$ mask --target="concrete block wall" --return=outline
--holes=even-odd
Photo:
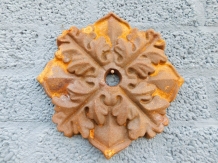
[[[58,162],[71,163],[101,162],[116,163],[136,162],[155,163],[194,163],[218,163],[218,157],[218,0],[128,0],[76,0],[72,1],[58,0],[0,0],[0,163],[54,163]],[[56,44],[56,38],[64,29],[68,29],[73,25],[81,28],[93,23],[110,11],[112,11],[129,22],[132,27],[136,27],[142,30],[152,28],[161,33],[167,43],[166,54],[179,73],[184,77],[185,81],[176,99],[168,109],[168,116],[171,121],[162,134],[158,134],[155,138],[149,140],[142,138],[132,142],[130,146],[107,161],[99,150],[91,145],[79,135],[69,139],[56,130],[56,125],[52,123],[51,118],[54,112],[52,103],[36,80],[36,78],[48,61],[54,57],[54,53],[57,49]]]

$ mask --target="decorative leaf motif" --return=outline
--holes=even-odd
[[[133,29],[127,37],[127,41],[124,39],[120,38],[117,40],[117,44],[114,49],[115,53],[116,51],[117,58],[116,56],[115,61],[119,66],[123,67],[129,63],[133,61],[139,56],[150,46],[157,45],[156,47],[160,48],[164,48],[164,46],[159,46],[161,45],[160,40],[160,35],[152,30],[148,30],[145,32],[140,31],[136,29]],[[150,57],[150,55],[153,53],[148,53]]]
[[[111,58],[110,57],[112,56],[107,56],[107,52],[111,51],[110,50],[110,46],[106,43],[106,41],[104,37],[99,37],[99,38],[95,40],[96,36],[96,34],[92,32],[91,31],[88,35],[87,33],[83,33],[78,29],[76,27],[72,27],[74,28],[71,28],[70,36],[76,40],[76,41],[87,53],[91,55],[93,59],[99,63],[100,65],[104,65],[109,62]]]
[[[83,81],[79,80],[81,81],[76,80],[74,83],[69,84],[67,88],[68,92],[68,96],[66,99],[64,95],[63,94],[60,98],[58,97],[54,97],[52,98],[52,102],[56,105],[65,108],[76,108],[80,106],[88,97],[90,97],[93,92],[97,90],[97,85],[93,86],[91,86]]]
[[[152,65],[150,60],[146,58],[142,57],[140,57],[136,59],[130,64],[131,65],[127,67],[127,71],[128,75],[134,74],[138,76],[138,77],[143,79],[147,78],[147,77],[149,74],[154,72],[155,70]]]
[[[79,76],[85,75],[90,76],[95,76],[100,72],[96,71],[100,68],[100,65],[104,65],[108,63],[112,59],[110,53],[110,46],[106,43],[105,38],[101,37],[96,40],[95,41],[96,36],[93,32],[89,33],[90,34],[84,33],[76,28],[77,27],[72,27],[69,31],[65,31],[62,35],[58,37],[57,42],[59,49],[57,53],[56,51],[56,56],[58,59],[62,59],[64,63],[68,63],[70,62],[67,69],[70,73],[74,73]]]
[[[86,114],[84,109],[78,112],[74,113],[71,111],[65,110],[65,111],[58,109],[58,107],[55,108],[56,112],[55,114],[54,114],[52,119],[54,123],[57,123],[58,127],[57,125],[58,130],[64,133],[64,135],[70,137],[76,134],[82,133],[81,134],[84,138],[88,138],[89,134],[89,131],[94,128],[94,125],[92,121],[86,117]]]
[[[146,103],[148,103],[152,98],[152,94],[155,92],[156,86],[152,84],[150,84],[146,82],[140,82],[134,85],[133,83],[132,87],[129,88],[129,87],[125,85],[121,85],[121,86],[125,91],[125,93],[129,96],[131,96],[133,100],[136,104],[140,104],[141,102]]]
[[[77,103],[72,102],[69,95],[61,95],[60,97],[54,96],[52,99],[52,103],[59,107],[63,108],[64,109],[70,109],[75,110],[78,105],[79,107],[79,104]]]
[[[124,63],[124,61],[128,59],[130,56],[131,58],[131,56],[133,52],[133,47],[132,47],[133,45],[129,42],[125,41],[125,40],[121,38],[117,40],[117,45],[115,46],[114,51],[115,51],[117,55],[115,59],[115,62],[119,65],[125,64]]]
[[[90,102],[88,115],[89,118],[95,120],[96,123],[100,125],[103,125],[105,122],[105,116],[108,115],[108,107],[103,103],[104,95],[100,94],[101,95],[95,96],[95,99]]]
[[[148,75],[149,74],[153,73],[155,69],[154,68],[151,63],[157,64],[161,62],[166,62],[167,58],[164,53],[165,44],[164,40],[161,39],[159,34],[155,33],[153,30],[149,30],[145,32],[141,32],[135,29],[131,31],[131,32],[127,37],[127,41],[123,39],[118,39],[117,44],[114,49],[117,55],[115,62],[122,67],[126,65],[130,65],[126,67],[128,73],[131,74],[137,74],[139,78],[145,79]]]
[[[69,65],[67,70],[71,73],[75,73],[78,76],[86,75],[88,76],[94,74],[96,70],[96,68],[91,66],[89,62],[87,61],[89,60],[85,61],[82,59],[78,59],[80,60],[75,60],[71,63]]]
[[[110,106],[111,107],[114,108],[114,106],[115,106],[120,102],[120,98],[118,96],[117,98],[116,92],[114,92],[108,89],[107,91],[98,91],[100,92],[96,95],[94,100],[89,103],[89,105],[87,105],[89,108],[88,117],[94,120],[95,120],[96,123],[101,125],[105,123],[105,116],[108,115]]]
[[[126,40],[121,38],[117,39],[117,44],[114,48],[114,52],[115,50],[117,57],[116,55],[115,61],[118,65],[122,67],[129,62],[135,58],[140,52],[148,42],[145,37],[145,33],[143,32],[138,31],[137,29],[133,29],[129,35],[127,37],[127,42]]]
[[[166,62],[167,60],[167,58],[165,54],[164,53],[165,45],[165,41],[162,39],[161,39],[160,35],[152,30],[148,30],[146,33],[146,37],[149,38],[150,42],[149,42],[150,44],[145,50],[142,54],[143,56],[147,56],[151,61],[152,63],[157,64],[161,62]]]
[[[118,124],[120,125],[124,125],[127,121],[127,120],[131,120],[135,118],[138,115],[137,108],[136,106],[130,103],[128,99],[123,96],[118,95],[118,100],[119,98],[117,105],[115,105],[112,109],[112,115],[117,117],[116,119]]]
[[[109,63],[111,60],[112,62],[113,57],[110,50],[111,48],[106,42],[105,38],[104,37],[100,37],[96,40],[94,40],[90,42],[90,49],[88,49],[89,54],[91,54],[101,65],[105,65]]]
[[[140,99],[140,104],[142,105],[146,112],[147,111],[161,111],[163,108],[164,110],[169,106],[169,102],[164,99],[159,97],[160,96],[154,96],[152,100],[148,103],[141,100]],[[163,113],[165,113],[164,111]]]
[[[156,133],[159,133],[163,131],[164,125],[166,125],[168,124],[168,120],[165,115],[166,114],[165,111],[168,106],[169,106],[167,102],[167,101],[162,102],[162,104],[155,104],[157,105],[155,109],[154,108],[150,109],[149,106],[155,105],[154,102],[156,102],[158,101],[154,98],[151,102],[147,104],[147,109],[145,105],[143,109],[141,109],[143,112],[143,113],[139,111],[140,109],[138,109],[139,113],[137,117],[130,121],[129,122],[127,127],[129,131],[129,137],[132,139],[137,139],[138,137],[145,136],[149,138],[155,137]]]
[[[149,124],[145,123],[150,121],[147,120],[147,122],[145,117],[143,117],[143,114],[139,114],[139,116],[138,116],[128,123],[127,128],[129,132],[127,133],[129,133],[129,137],[134,140],[145,135],[146,131],[147,128]]]
[[[77,81],[68,85],[68,95],[63,95],[60,97],[54,97],[52,98],[52,102],[57,106],[56,108],[56,112],[53,117],[53,121],[58,124],[58,130],[62,132],[64,132],[65,135],[69,137],[73,136],[75,134],[81,133],[83,137],[87,138],[89,135],[89,130],[94,128],[93,122],[86,116],[86,109],[83,105],[82,107],[83,102],[89,98],[97,89],[97,86],[94,86],[90,87],[90,85],[84,82],[75,80]]]
[[[141,56],[146,56],[152,63],[157,64],[161,62],[166,62],[167,60],[167,59],[166,55],[165,55],[163,50],[158,48],[153,47],[155,46],[150,46],[152,47],[149,47],[143,52]]]
[[[154,96],[152,100],[148,103],[141,103],[141,108],[143,112],[147,115],[152,123],[149,127],[150,127],[150,130],[154,130],[152,131],[159,133],[163,131],[164,125],[168,125],[168,120],[165,115],[166,113],[166,108],[169,107],[169,102],[166,100],[158,96]],[[147,136],[151,138],[153,136],[149,135],[149,133],[148,131]]]
[[[57,43],[63,55],[67,58],[68,61],[72,60],[74,56],[80,52],[80,53],[86,55],[88,54],[93,57],[91,57],[94,63],[96,62],[101,65],[104,65],[108,63],[112,59],[111,57],[113,56],[109,55],[110,50],[110,46],[106,43],[106,41],[104,37],[99,37],[99,38],[95,40],[96,36],[95,33],[92,32],[88,33],[84,33],[75,27],[72,27],[69,31],[69,33],[65,34],[65,32],[59,37]],[[77,47],[79,46],[80,48]]]
[[[161,132],[163,128],[164,125],[167,125],[167,120],[165,116],[166,112],[165,111],[168,106],[169,106],[169,102],[164,99],[159,97],[160,96],[155,96],[153,97],[152,95],[155,91],[156,87],[152,84],[148,84],[147,82],[140,82],[139,84],[134,86],[131,89],[127,87],[122,87],[125,91],[126,95],[132,100],[132,102],[137,104],[137,107],[134,109],[137,109],[138,116],[132,120],[129,121],[128,125],[129,135],[131,139],[137,139],[137,138],[142,136],[147,135],[147,137],[152,137],[152,135],[156,136],[155,132]]]

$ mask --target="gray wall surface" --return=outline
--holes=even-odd
[[[104,162],[113,163],[122,162],[173,163],[181,162],[218,163],[218,0],[133,0],[129,1],[119,0],[77,0],[73,1],[57,0],[0,0],[0,163],[54,163],[58,162],[69,163]],[[161,33],[167,44],[166,53],[169,59],[183,77],[185,81],[175,101],[171,103],[167,114],[171,123],[165,128],[164,132],[149,140],[144,138],[133,141],[130,146],[113,157],[109,160],[105,159],[102,153],[79,135],[71,138],[66,137],[56,129],[56,125],[52,123],[51,118],[54,112],[53,105],[36,79],[48,61],[54,57],[54,53],[57,49],[56,38],[65,29],[75,26],[82,28],[92,23],[111,11],[129,22],[131,26],[144,30],[151,28]]]

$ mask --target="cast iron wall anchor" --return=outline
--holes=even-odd
[[[166,109],[175,98],[180,87],[184,81],[169,62],[164,52],[165,46],[165,41],[153,30],[141,31],[137,29],[132,29],[127,22],[112,13],[110,13],[95,23],[80,30],[75,27],[65,31],[57,38],[58,49],[53,60],[49,61],[42,73],[37,78],[42,85],[55,106],[55,113],[52,118],[53,122],[57,124],[57,129],[65,134],[65,136],[71,137],[76,134],[80,134],[92,144],[103,152],[106,158],[110,158],[116,153],[127,147],[131,142],[139,137],[146,136],[148,139],[154,137],[157,133],[161,133],[166,125],[168,125],[168,119],[166,116]],[[109,81],[111,75],[113,80],[113,75],[117,78],[113,83]]]

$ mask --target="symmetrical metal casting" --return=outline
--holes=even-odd
[[[171,64],[167,61],[167,57],[164,53],[165,45],[165,41],[161,38],[159,34],[152,30],[142,31],[130,27],[128,23],[111,12],[94,24],[80,30],[75,27],[65,31],[57,39],[58,50],[55,54],[55,58],[48,63],[43,71],[37,78],[42,85],[55,106],[55,113],[52,119],[57,125],[58,130],[64,133],[65,136],[71,137],[76,134],[80,134],[92,144],[103,152],[106,158],[110,158],[116,153],[125,148],[131,143],[131,141],[143,136],[150,138],[163,131],[164,126],[168,125],[168,119],[166,116],[166,109],[175,98],[178,91],[184,80],[179,75]],[[108,75],[114,75],[118,77],[116,83],[111,85],[106,82]]]

